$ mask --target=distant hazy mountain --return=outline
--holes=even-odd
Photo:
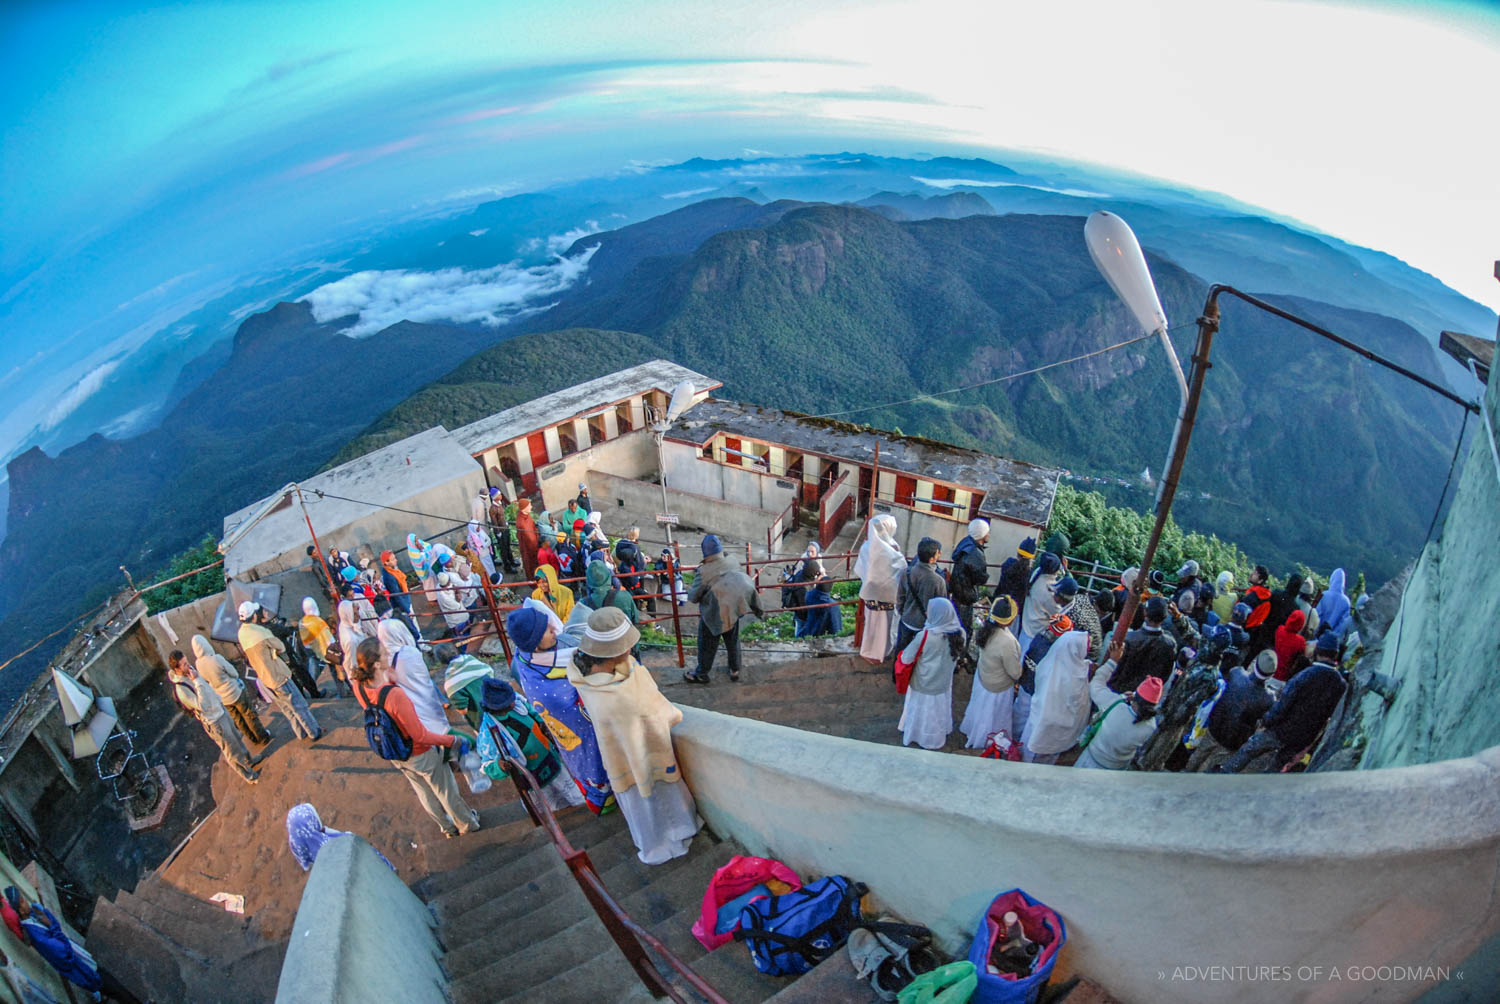
[[[996,215],[995,208],[982,196],[966,190],[942,195],[925,196],[915,193],[881,192],[860,201],[856,205],[870,208],[893,220],[916,220],[933,218],[956,219],[974,215]]]

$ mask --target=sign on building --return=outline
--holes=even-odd
[[[655,519],[658,524],[671,525],[675,526],[681,522],[678,514],[670,513],[656,514]]]
[[[566,465],[560,462],[545,467],[538,471],[539,478],[544,479],[549,479],[561,475],[566,471]]]

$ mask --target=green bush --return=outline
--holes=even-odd
[[[145,593],[148,613],[154,613],[176,607],[224,591],[224,579],[222,565],[206,569],[198,574]],[[215,537],[209,536],[196,546],[175,556],[166,568],[151,577],[150,582],[157,582],[174,577],[219,560]]]

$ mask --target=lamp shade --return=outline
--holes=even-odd
[[[666,423],[674,423],[691,404],[696,392],[694,383],[689,379],[683,379],[674,389],[671,395],[666,416]]]
[[[1144,334],[1165,330],[1168,323],[1140,246],[1133,232],[1123,219],[1108,211],[1096,211],[1087,218],[1084,230],[1086,245],[1095,264],[1117,296],[1125,303],[1140,325]]]

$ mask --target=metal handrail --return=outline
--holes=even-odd
[[[644,985],[656,996],[666,996],[681,1004],[689,1003],[662,975],[645,951],[648,947],[678,973],[693,991],[712,1004],[730,1004],[717,990],[678,958],[668,947],[631,917],[608,891],[586,851],[573,846],[544,798],[533,797],[542,787],[525,764],[504,754],[502,760],[522,802],[535,824],[545,829],[591,906]]]

